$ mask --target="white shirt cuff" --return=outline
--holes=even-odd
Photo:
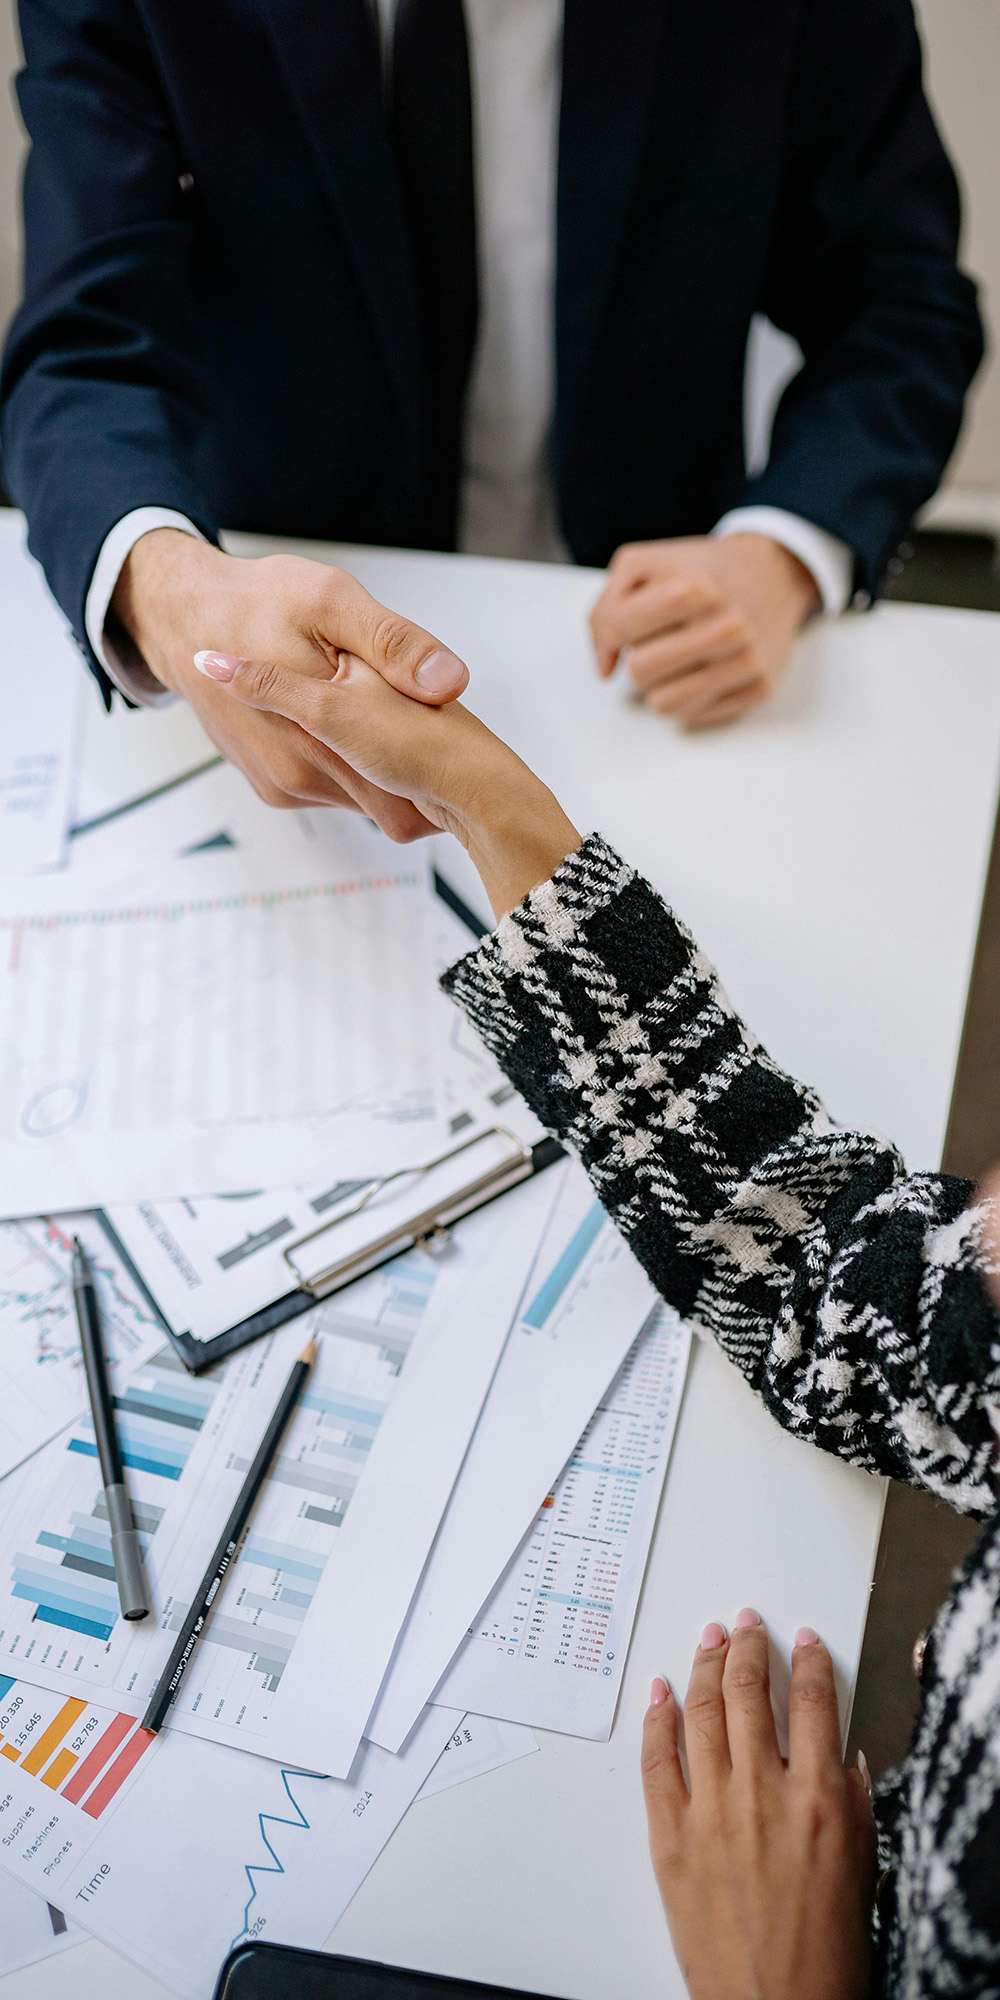
[[[726,512],[711,533],[721,536],[738,533],[757,533],[767,536],[794,554],[814,578],[824,612],[836,615],[845,609],[850,598],[854,566],[854,553],[846,544],[808,520],[781,509],[764,506],[746,506]]]
[[[123,626],[109,616],[110,602],[127,556],[143,535],[160,528],[174,528],[204,541],[204,535],[188,518],[175,510],[149,506],[134,510],[118,521],[105,539],[96,563],[85,604],[85,629],[91,647],[115,686],[133,701],[142,706],[165,706],[177,698],[157,680]]]

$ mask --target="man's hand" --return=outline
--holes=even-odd
[[[381,606],[355,579],[339,569],[292,555],[251,560],[231,557],[183,532],[159,528],[137,542],[124,566],[110,607],[159,681],[184,696],[223,755],[242,770],[259,795],[273,806],[338,805],[367,813],[397,839],[413,839],[431,828],[411,803],[383,793],[289,718],[237,706],[217,683],[194,666],[194,654],[208,652],[328,681],[336,674],[338,649],[347,646],[413,701],[436,706],[453,700],[469,682],[467,668],[426,631]]]
[[[795,637],[805,620],[821,606],[814,578],[793,554],[765,535],[748,533],[624,545],[609,565],[608,580],[590,618],[600,674],[610,675],[621,658],[635,688],[656,713],[671,715],[692,729],[734,720],[771,694],[787,664]]]
[[[865,1776],[842,1768],[838,1714],[831,1658],[811,1630],[800,1631],[793,1654],[787,1763],[780,1754],[769,1694],[767,1635],[755,1612],[740,1612],[730,1641],[718,1624],[707,1627],[695,1659],[683,1715],[691,1791],[683,1776],[678,1749],[680,1712],[664,1681],[654,1681],[644,1728],[642,1766],[653,1864],[682,1973],[694,2000],[860,2000],[869,1992],[871,1911],[875,1877],[875,1828]]]

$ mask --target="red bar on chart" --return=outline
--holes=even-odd
[[[144,1753],[156,1739],[155,1732],[138,1728],[83,1806],[84,1812],[96,1819],[110,1802]]]
[[[135,1718],[125,1715],[117,1715],[97,1740],[61,1794],[69,1803],[78,1804],[105,1765],[133,1726]]]

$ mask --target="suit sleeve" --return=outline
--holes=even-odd
[[[917,510],[936,490],[959,432],[964,396],[984,350],[975,286],[956,266],[960,205],[956,183],[923,92],[920,48],[910,0],[806,0],[790,77],[783,185],[763,306],[771,320],[798,340],[806,362],[778,405],[769,465],[745,490],[745,502],[787,508],[819,525],[855,550],[855,589],[873,597],[888,559]]]
[[[783,1427],[866,1469],[925,1487],[959,1510],[985,1516],[995,1511],[993,1410],[1000,1398],[1000,1330],[977,1264],[981,1219],[971,1182],[927,1174],[909,1176],[891,1144],[835,1126],[812,1091],[782,1072],[732,1010],[711,967],[666,904],[597,836],[593,836],[443,982],[539,1117],[578,1154],[598,1194],[659,1291],[734,1361]]]
[[[193,273],[192,196],[182,184],[185,161],[132,0],[21,0],[20,19],[25,59],[17,93],[31,143],[25,178],[25,297],[8,336],[0,390],[4,483],[28,517],[30,546],[106,694],[111,686],[86,637],[85,606],[88,588],[105,537],[123,516],[144,505],[169,508],[192,519],[213,540],[219,532],[195,474],[194,447],[203,413],[200,362],[203,340]]]

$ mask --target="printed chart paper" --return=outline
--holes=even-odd
[[[487,1715],[604,1741],[610,1736],[636,1610],[681,1403],[691,1334],[669,1307],[660,1304],[636,1340],[623,1367],[595,1413],[520,1550],[491,1597],[435,1697],[451,1708],[470,1703]]]
[[[45,1218],[0,1224],[0,1362],[3,1372],[3,1392],[0,1398],[0,1478],[21,1463],[87,1408],[87,1392],[69,1273],[73,1236],[78,1234],[89,1256],[100,1303],[105,1343],[113,1384],[162,1345],[163,1333],[146,1300],[109,1245],[106,1235],[90,1214]]]
[[[339,814],[340,864],[291,864],[260,852],[204,853],[174,864],[132,891],[107,892],[85,872],[0,884],[0,1215],[17,1215],[296,1182],[314,1176],[353,1177],[424,1158],[443,1132],[437,1116],[437,995],[429,943],[427,864],[411,854],[386,873],[384,842],[374,843],[364,823]]]
[[[40,568],[27,552],[23,527],[0,529],[0,602],[3,608],[0,662],[3,668],[3,726],[0,735],[0,874],[22,875],[59,867],[63,860],[70,809],[79,721],[88,677],[84,664],[46,585]]]
[[[528,1302],[512,1330],[387,1677],[365,1735],[392,1750],[400,1748],[526,1534],[658,1298],[650,1282],[595,1198],[582,1168],[570,1164],[527,1294]]]
[[[414,1251],[205,1375],[193,1379],[166,1345],[132,1374],[117,1404],[125,1462],[143,1546],[155,1617],[133,1626],[120,1619],[105,1506],[89,1420],[79,1421],[11,1477],[0,1522],[0,1668],[66,1694],[113,1695],[123,1709],[141,1715],[297,1353],[312,1330],[321,1336],[317,1364],[173,1709],[170,1727],[341,1776],[348,1771],[487,1391],[549,1212],[541,1179],[471,1219],[460,1246],[439,1260]]]
[[[328,1780],[166,1731],[155,1738],[111,1706],[62,1697],[9,1678],[0,1678],[0,1867],[189,2000],[209,2000],[223,1958],[240,1940],[262,1938],[316,1948],[323,1944],[462,1719],[445,1709],[430,1711],[401,1759],[366,1747],[347,1783]]]

